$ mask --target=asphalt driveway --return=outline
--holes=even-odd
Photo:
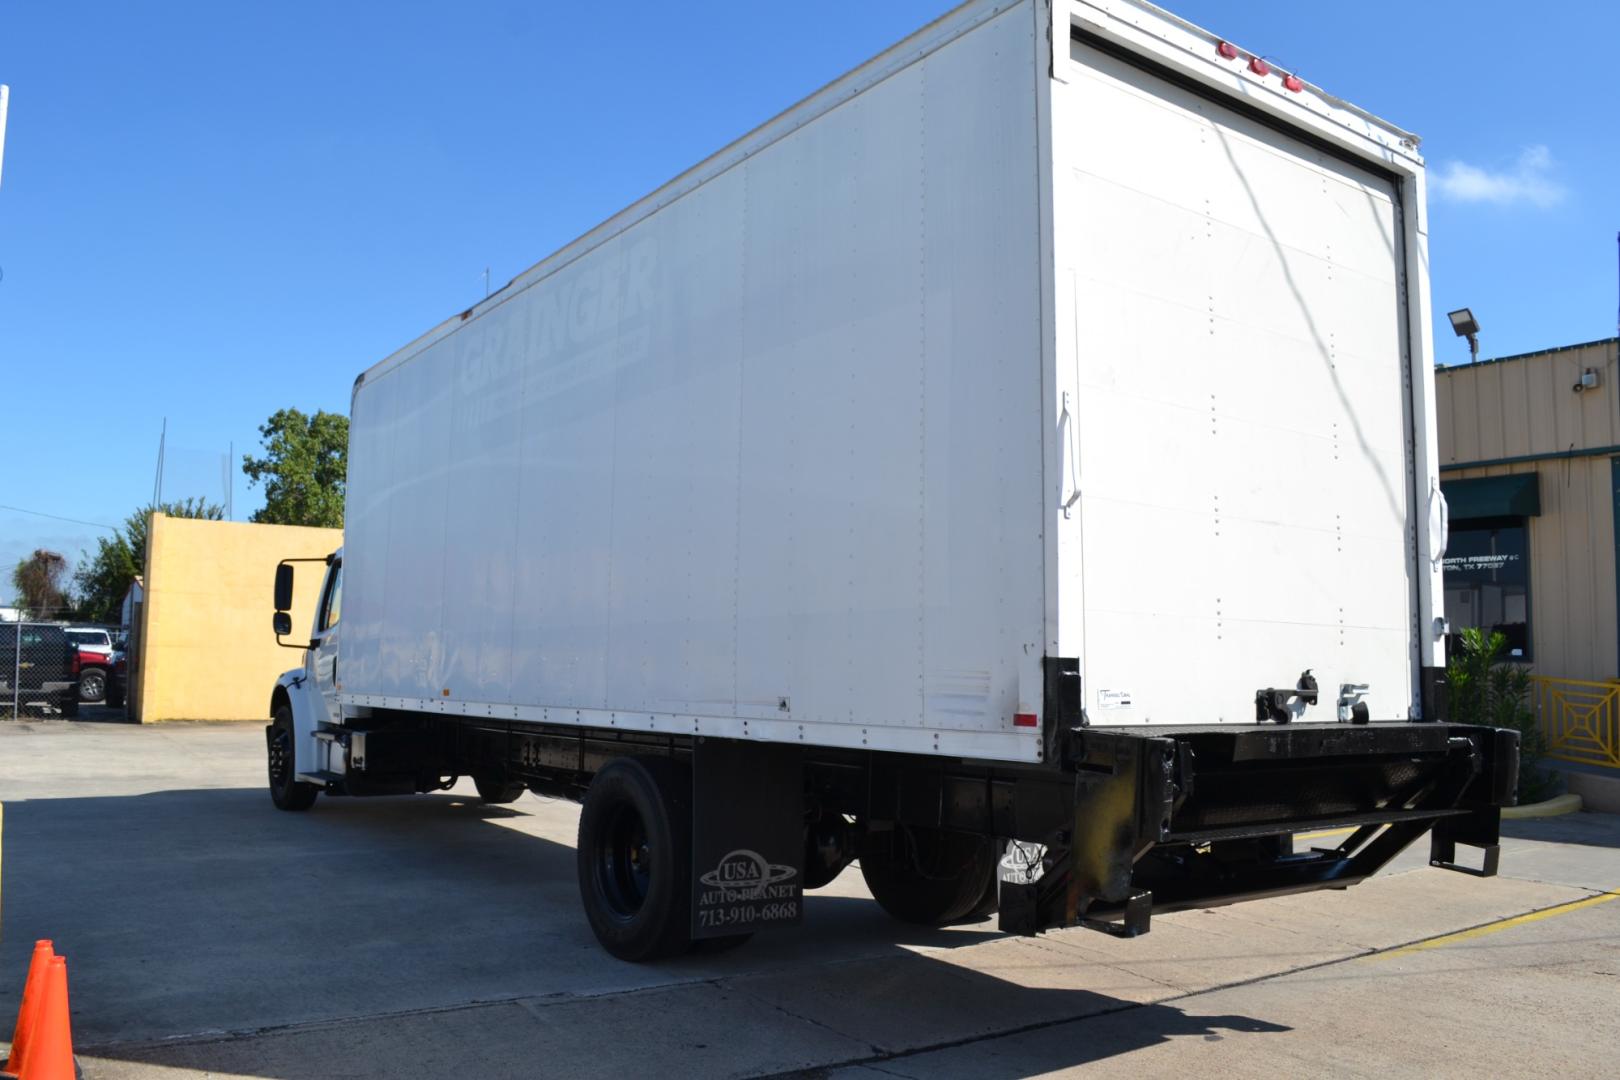
[[[1610,1075],[1620,1037],[1620,885],[1620,818],[1593,814],[1510,824],[1499,878],[1484,880],[1427,868],[1423,851],[1410,851],[1385,875],[1352,889],[1160,917],[1147,937],[1124,942],[1079,929],[1025,940],[1000,936],[991,922],[934,933],[892,923],[868,897],[855,870],[809,900],[804,924],[727,953],[644,967],[618,962],[597,948],[578,906],[573,866],[576,807],[527,795],[510,808],[481,807],[469,790],[399,799],[324,800],[307,816],[274,812],[262,787],[262,729],[255,725],[130,725],[44,721],[0,724],[0,798],[5,804],[0,930],[0,1024],[8,1033],[32,940],[50,936],[70,963],[75,1038],[86,1077],[261,1076],[750,1076],[775,1074],[1018,1077],[1077,1070],[1139,1077],[1237,1069],[1245,1075]]]

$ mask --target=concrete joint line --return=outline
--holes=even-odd
[[[1173,1005],[1218,992],[1255,985],[1291,975],[1318,970],[1359,960],[1373,960],[1450,941],[1465,935],[1490,932],[1576,910],[1620,898],[1620,891],[1598,892],[1586,889],[1594,894],[1583,899],[1559,904],[1403,945],[1380,948],[1350,947],[1358,949],[1353,954],[1166,997],[1152,1002],[1122,1003],[1118,1007],[1028,1024],[1008,1029],[881,1054],[874,1057],[831,1062],[819,1067],[826,1070],[854,1067],[878,1068],[879,1064],[1070,1024],[1075,1024],[1153,1006]],[[760,1080],[783,1080],[801,1075],[802,1069],[766,1075]]]

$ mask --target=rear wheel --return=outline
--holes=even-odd
[[[271,798],[276,808],[287,811],[306,811],[313,805],[320,790],[316,785],[297,780],[295,772],[294,735],[291,711],[289,705],[283,704],[275,709],[273,720],[267,732],[268,781]]]
[[[620,758],[608,763],[596,775],[586,793],[580,818],[577,849],[578,876],[585,913],[600,944],[616,958],[642,962],[680,954],[691,946],[690,923],[691,858],[690,771],[665,759]]]
[[[864,852],[859,860],[864,879],[877,902],[894,918],[917,925],[941,926],[964,920],[982,910],[986,902],[994,904],[996,869],[995,845],[986,837],[934,828],[899,829]]]
[[[526,785],[520,781],[513,781],[497,774],[473,775],[474,785],[482,802],[489,804],[507,804],[513,802],[527,790]]]
[[[984,891],[975,905],[964,917],[964,921],[981,920],[993,916],[999,909],[999,890],[1000,874],[999,857],[1005,846],[1004,842],[998,841],[991,845],[994,860],[991,871],[987,878]]]
[[[77,690],[73,690],[64,694],[58,699],[57,706],[60,713],[64,718],[76,718],[79,714],[79,698]]]

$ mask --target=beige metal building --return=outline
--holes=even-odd
[[[1615,726],[1620,707],[1620,543],[1620,339],[1611,339],[1439,369],[1436,378],[1442,484],[1450,509],[1450,535],[1445,563],[1445,615],[1454,630],[1476,625],[1503,632],[1516,656],[1532,665],[1538,679],[1538,702],[1560,758],[1620,767],[1620,737]]]
[[[141,723],[168,720],[266,720],[270,693],[278,674],[301,663],[300,652],[279,647],[271,628],[272,588],[277,562],[288,557],[323,557],[342,544],[341,530],[175,518],[156,512],[150,520],[144,572],[144,599],[131,632],[129,714]],[[321,574],[301,574],[294,610],[295,640],[303,641],[313,617]]]

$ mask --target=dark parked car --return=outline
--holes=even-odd
[[[48,705],[67,717],[77,716],[79,704],[79,655],[77,647],[61,626],[34,624],[0,623],[0,713],[11,714],[14,707],[19,711]]]

